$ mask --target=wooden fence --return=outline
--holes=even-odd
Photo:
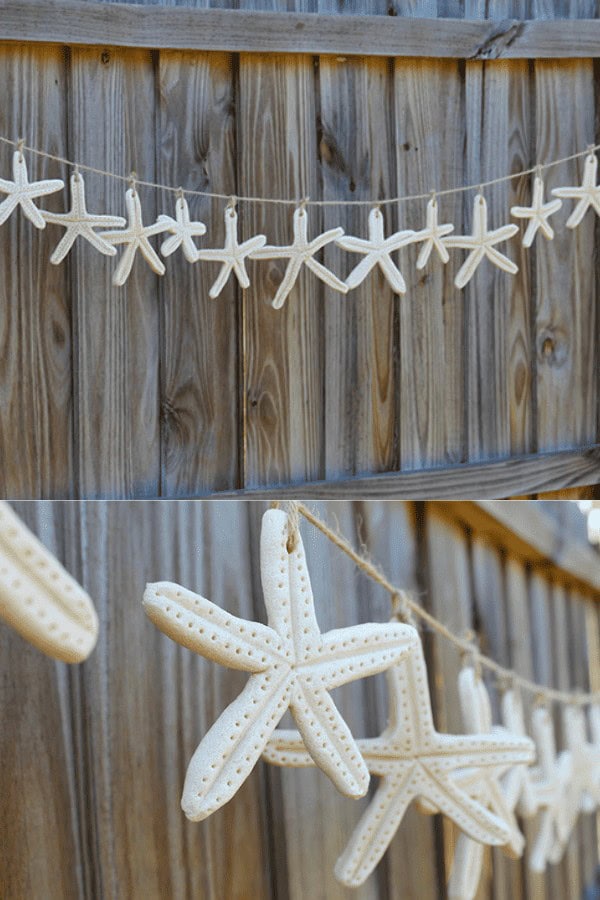
[[[591,213],[574,233],[564,228],[568,205],[556,215],[557,238],[526,253],[515,240],[508,251],[520,267],[515,279],[484,266],[463,293],[452,286],[460,256],[417,274],[413,249],[405,251],[408,294],[398,299],[377,274],[345,298],[333,293],[307,272],[280,312],[269,304],[282,276],[282,261],[251,264],[252,288],[242,293],[231,282],[216,302],[207,297],[215,269],[174,260],[161,280],[139,261],[125,289],[110,285],[114,262],[85,247],[76,247],[64,265],[53,268],[48,259],[60,233],[53,225],[40,233],[16,215],[0,232],[0,495],[10,497],[171,497],[299,483],[349,481],[349,491],[414,497],[463,496],[465,482],[477,486],[473,496],[506,496],[595,484],[600,481],[596,224]],[[156,10],[64,2],[25,3],[9,0],[0,9],[0,77],[6,89],[0,112],[0,135],[103,169],[188,188],[244,195],[354,199],[413,193],[477,182],[572,153],[598,140],[595,57],[599,55],[598,24],[574,21],[597,17],[597,1],[370,0],[298,2],[287,31],[274,14],[265,28],[251,14],[260,9],[291,11],[289,0],[244,1],[242,19],[223,18],[223,10]],[[291,209],[242,203],[239,210],[242,234],[264,232],[273,244],[290,242]],[[529,198],[529,176],[487,189],[493,227],[506,219],[510,205]],[[86,180],[89,208],[123,212],[123,184],[91,174]],[[352,234],[365,231],[367,209],[330,208],[310,214],[314,230],[339,224]],[[207,223],[212,247],[223,238],[223,202],[197,200],[191,212]],[[470,222],[471,194],[444,197],[443,213],[460,230]],[[388,227],[420,223],[425,204],[412,202],[390,210]],[[169,49],[205,46],[289,49],[295,32],[301,54]],[[549,173],[548,186],[577,182],[582,161],[560,165]],[[147,219],[173,202],[159,191],[140,190]],[[31,159],[35,176],[68,176],[63,165]],[[368,26],[342,15],[314,22],[306,13],[369,13]],[[342,274],[348,263],[340,250],[326,248],[325,262]],[[90,45],[105,36],[130,47]],[[0,147],[0,168],[7,171],[11,151]],[[387,53],[396,45],[395,56],[350,56],[354,52]],[[48,208],[62,209],[64,197],[48,197]],[[335,45],[337,33],[342,53],[316,55]],[[441,43],[454,58],[435,58]],[[361,476],[393,472],[373,483]]]
[[[173,578],[238,615],[265,620],[257,563],[260,519],[266,503],[161,503],[15,503],[18,512],[84,585],[96,603],[101,623],[99,643],[91,658],[79,668],[51,662],[5,627],[0,630],[0,897],[34,900],[244,898],[435,900],[442,897],[455,834],[448,824],[410,809],[378,871],[355,893],[335,882],[332,868],[366,802],[344,799],[319,771],[274,769],[261,762],[232,802],[200,824],[187,823],[178,805],[187,763],[201,736],[240,689],[246,676],[207,662],[170,641],[147,620],[140,605],[145,581]],[[475,627],[486,653],[526,675],[562,688],[600,688],[600,557],[586,544],[584,519],[574,505],[550,503],[326,503],[314,504],[319,516],[339,528],[357,546],[360,541],[395,584],[413,589],[422,604],[459,633]],[[531,875],[524,860],[507,860],[498,850],[488,854],[479,900],[575,899],[593,879],[597,861],[596,818],[582,815],[562,863],[550,868],[546,877]],[[321,534],[305,522],[302,527],[320,623],[323,629],[389,617],[389,598]],[[450,645],[426,633],[425,640],[436,719],[439,730],[461,730],[456,683],[460,662]],[[340,688],[335,700],[356,735],[377,734],[386,721],[385,680],[380,676]],[[536,825],[524,823],[529,839]]]

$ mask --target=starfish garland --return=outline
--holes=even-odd
[[[97,250],[102,254],[112,256],[116,255],[116,248],[95,232],[96,228],[119,227],[125,225],[125,219],[119,216],[92,214],[88,213],[85,200],[85,189],[83,177],[77,172],[72,175],[70,180],[71,194],[71,211],[64,213],[56,213],[42,210],[42,216],[46,222],[60,225],[65,228],[65,233],[49,259],[52,264],[57,265],[62,262],[79,236],[86,240]]]
[[[426,227],[415,233],[415,242],[423,243],[416,262],[416,268],[420,270],[426,266],[433,248],[435,248],[444,265],[449,261],[449,255],[442,239],[454,230],[454,225],[450,223],[438,225],[438,206],[436,198],[432,197],[427,206],[426,215]]]
[[[288,517],[282,510],[270,510],[264,514],[261,535],[261,577],[269,625],[237,618],[200,596],[177,585],[162,583],[147,586],[144,596],[144,609],[157,627],[188,648],[224,665],[252,673],[242,693],[222,714],[202,740],[188,767],[182,801],[183,810],[192,821],[202,820],[229,800],[248,776],[288,707],[314,760],[342,792],[358,798],[367,792],[369,773],[349,729],[329,695],[332,688],[381,671],[402,659],[417,643],[417,633],[411,626],[396,624],[365,624],[321,633],[317,622],[303,545],[298,534],[294,550],[288,551]]]
[[[375,208],[369,213],[368,224],[368,240],[344,235],[335,241],[340,248],[352,252],[364,254],[365,258],[355,267],[345,281],[348,290],[354,289],[363,281],[375,266],[379,266],[390,286],[395,293],[402,294],[406,293],[406,284],[400,271],[391,258],[391,253],[414,241],[415,232],[409,230],[399,231],[387,238],[384,235],[384,218],[380,208]]]
[[[473,210],[473,235],[463,235],[443,238],[443,242],[446,247],[469,249],[470,253],[457,274],[454,283],[457,288],[462,288],[470,281],[481,261],[486,257],[495,265],[510,274],[515,274],[519,268],[507,257],[494,248],[495,244],[508,240],[518,231],[518,226],[510,224],[488,232],[487,223],[487,204],[485,198],[479,193],[475,198]]]
[[[138,192],[133,187],[126,191],[125,196],[128,220],[128,226],[122,230],[108,231],[101,234],[102,238],[110,244],[127,244],[113,277],[113,284],[120,287],[127,281],[132,269],[136,253],[139,250],[153,271],[162,276],[165,271],[165,267],[147,238],[151,236],[162,233],[167,230],[165,224],[158,221],[148,226],[143,225],[141,206]]]
[[[410,803],[414,800],[426,801],[426,808],[438,810],[451,819],[474,840],[496,845],[505,843],[510,837],[509,828],[502,819],[466,791],[458,777],[464,770],[477,777],[502,765],[511,765],[528,761],[531,757],[531,742],[511,735],[480,734],[462,735],[441,734],[435,730],[422,645],[420,641],[409,655],[386,673],[389,699],[389,725],[378,738],[359,740],[358,745],[370,772],[380,777],[381,781],[373,799],[365,811],[349,843],[336,864],[335,873],[340,882],[352,887],[361,885],[374,869],[388,847]],[[297,732],[275,731],[262,756],[272,763],[285,766],[305,766],[314,764]]]
[[[600,187],[597,183],[597,171],[598,161],[595,154],[591,153],[585,158],[583,179],[581,186],[564,187],[552,189],[552,194],[556,197],[578,199],[577,204],[567,220],[566,224],[568,228],[573,229],[580,224],[590,205],[600,217]]]
[[[191,221],[188,204],[184,197],[180,195],[176,202],[176,218],[161,214],[156,221],[161,222],[167,226],[165,230],[172,234],[162,244],[160,250],[163,257],[168,257],[181,246],[186,260],[193,264],[199,260],[199,251],[193,240],[193,236],[203,236],[207,230],[205,224],[201,222]]]
[[[286,246],[265,246],[253,253],[253,258],[262,260],[277,259],[289,259],[284,276],[272,302],[273,308],[281,308],[296,283],[301,270],[304,264],[322,281],[333,289],[345,294],[349,287],[328,269],[314,258],[315,254],[325,246],[337,240],[344,232],[340,227],[329,230],[308,242],[308,216],[306,210],[302,207],[295,210],[293,218],[293,244]]]
[[[553,240],[554,232],[547,219],[562,207],[562,201],[558,199],[544,203],[544,183],[541,177],[535,175],[533,183],[532,202],[530,207],[513,206],[510,211],[513,217],[529,220],[522,242],[523,247],[529,248],[532,244],[539,229],[547,240]]]
[[[266,242],[266,237],[262,235],[257,235],[240,244],[237,235],[237,214],[232,207],[227,207],[225,211],[225,229],[226,235],[224,247],[220,249],[205,249],[198,251],[198,259],[223,262],[220,273],[209,291],[209,296],[214,299],[221,293],[232,271],[235,275],[242,289],[247,289],[250,283],[245,266],[245,259],[256,253]]]
[[[4,223],[19,205],[23,213],[37,229],[45,229],[45,223],[42,213],[33,203],[34,199],[54,193],[64,187],[64,182],[59,179],[53,179],[29,182],[26,162],[21,152],[17,150],[13,155],[12,161],[13,173],[13,181],[0,179],[0,192],[9,195],[0,205],[0,225]]]

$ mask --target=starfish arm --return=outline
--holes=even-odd
[[[406,284],[400,271],[389,256],[382,256],[379,260],[379,265],[388,283],[394,292],[398,294],[402,294],[406,293]]]
[[[511,215],[516,218],[531,218],[533,211],[532,207],[527,207],[513,206],[510,210]]]
[[[539,227],[542,233],[547,240],[552,240],[554,237],[554,230],[547,220],[544,219],[539,222]]]
[[[311,663],[311,676],[319,678],[324,687],[329,690],[346,683],[381,672],[395,665],[417,649],[419,640],[417,632],[413,626],[397,623],[367,623],[329,631],[322,635],[321,662],[318,658]]]
[[[446,247],[473,250],[480,248],[480,243],[478,239],[468,235],[459,235],[442,239],[442,244]]]
[[[183,237],[182,248],[184,257],[188,263],[193,264],[197,262],[199,258],[199,252],[190,235]]]
[[[128,243],[113,276],[113,284],[116,286],[122,286],[127,281],[132,269],[136,253],[137,245],[133,243]]]
[[[348,290],[352,290],[362,283],[371,271],[376,265],[378,261],[378,256],[374,253],[366,256],[350,273],[346,279],[345,283]]]
[[[577,186],[567,186],[552,189],[550,193],[554,196],[565,199],[579,199],[584,198],[587,192],[585,188]]]
[[[219,273],[212,286],[209,292],[209,297],[212,299],[216,299],[222,291],[230,276],[233,266],[233,261],[228,259],[224,261]]]
[[[481,876],[483,860],[483,845],[470,839],[464,834],[460,834],[456,844],[452,870],[448,885],[448,900],[473,900],[477,892]]]
[[[512,224],[508,224],[489,232],[487,236],[490,240],[486,243],[493,244],[509,240],[519,232],[519,226],[513,223]]]
[[[518,266],[511,260],[508,257],[501,253],[493,247],[487,245],[485,252],[489,260],[496,266],[509,274],[516,274],[518,271]]]
[[[334,870],[336,878],[347,887],[357,887],[363,884],[376,867],[389,845],[400,824],[412,797],[408,784],[411,776],[411,767],[410,762],[399,775],[382,779],[371,801],[358,823],[346,847],[338,859]]]
[[[51,264],[56,265],[60,264],[64,259],[72,247],[77,237],[77,232],[73,229],[68,229],[65,233],[53,252],[50,258]],[[115,249],[111,247],[111,252],[116,253]]]
[[[315,766],[315,762],[306,747],[299,732],[294,730],[279,729],[274,731],[263,752],[263,759],[273,765],[284,767],[302,768]]]
[[[526,248],[531,247],[538,230],[542,226],[539,220],[531,218],[527,226],[522,242],[522,246]]]
[[[252,256],[254,259],[263,260],[289,258],[294,255],[295,249],[291,246],[276,246],[264,245],[252,251]]]
[[[589,197],[585,197],[580,200],[572,212],[567,220],[566,225],[568,228],[573,229],[579,225],[583,219],[590,205]]]
[[[203,597],[179,585],[168,582],[159,582],[146,585],[143,601],[145,613],[157,627],[171,638],[194,652],[230,668],[252,672],[260,672],[282,660],[277,655],[281,648],[281,643],[276,633],[269,627],[257,622],[243,620],[229,613]]]
[[[427,263],[431,254],[433,247],[433,239],[428,236],[423,242],[418,255],[416,263],[416,268],[419,270],[423,269]],[[449,256],[443,245],[440,245],[448,259]]]
[[[498,779],[493,777],[488,780],[488,797],[490,805],[494,811],[507,826],[509,830],[508,838],[504,843],[504,849],[507,854],[514,858],[518,858],[522,855],[525,843],[525,839],[520,830],[517,821],[511,808],[509,807],[506,796]]]
[[[165,230],[171,231],[174,233],[179,230],[180,223],[174,219],[170,216],[165,214],[160,214],[157,219],[157,223],[161,223],[165,228]]]
[[[181,806],[187,818],[193,821],[200,821],[225,804],[237,791],[253,769],[272,733],[288,707],[291,692],[289,671],[277,673],[271,671],[252,675],[241,694],[227,707],[207,733],[196,750],[189,764],[185,780]]]
[[[266,245],[266,236],[258,234],[252,237],[237,246],[241,255],[256,258],[255,253]]]
[[[250,284],[250,280],[245,267],[244,260],[239,258],[235,258],[233,264],[233,270],[241,288],[245,290],[249,288]]]
[[[115,256],[117,252],[116,247],[115,247],[107,242],[90,227],[80,232],[80,235],[98,251],[103,254],[109,256]]]
[[[167,257],[173,254],[179,247],[182,243],[183,239],[181,235],[177,233],[174,233],[164,240],[161,245],[160,250],[163,257]]]
[[[154,235],[162,234],[170,230],[168,223],[161,221],[161,217],[159,217],[156,222],[151,225],[143,227],[145,237],[156,236]]]
[[[154,272],[159,275],[164,275],[166,270],[164,265],[160,258],[150,243],[145,235],[140,240],[139,247],[143,257]]]
[[[306,679],[298,678],[290,706],[291,711],[307,749],[317,764],[333,782],[341,793],[355,798],[364,796],[368,790],[369,778],[368,770],[350,730],[326,690],[311,683]]]
[[[0,179],[0,192],[6,194],[10,194],[14,191],[15,187],[14,182],[8,180]]]
[[[290,259],[283,278],[279,286],[272,303],[273,308],[281,308],[292,290],[297,280],[302,264],[302,260],[297,257]]]
[[[261,582],[269,626],[279,635],[287,652],[293,648],[292,626],[292,611],[290,577],[292,556],[287,551],[288,531],[288,516],[283,510],[270,509],[263,516],[260,540],[260,564]],[[312,636],[319,632],[313,607],[308,604],[306,610],[308,614],[306,622]],[[304,555],[300,538],[293,554],[300,561],[300,551]]]
[[[59,179],[50,179],[45,181],[33,182],[28,185],[28,192],[37,197],[45,196],[56,192],[63,189],[65,185],[63,181]]]
[[[529,855],[528,861],[529,869],[535,873],[542,873],[545,871],[552,847],[555,842],[555,831],[552,813],[549,808],[544,808],[541,813],[538,830],[533,843],[533,847]]]
[[[375,249],[371,241],[352,236],[347,236],[345,235],[335,241],[337,246],[349,252],[362,253],[366,254],[371,252]]]
[[[336,227],[323,233],[311,241],[309,245],[309,250],[312,255],[330,243],[336,241],[344,235],[344,230],[340,227]]]
[[[22,197],[19,200],[22,212],[29,221],[31,221],[34,226],[39,229],[43,229],[46,227],[46,223],[40,211],[29,197]]]
[[[121,230],[112,230],[100,233],[100,236],[106,241],[111,244],[117,245],[129,242],[131,239],[131,233],[128,228]]]
[[[484,251],[482,247],[478,247],[470,252],[467,258],[459,270],[455,278],[455,286],[460,289],[464,288],[473,276],[484,255]]]
[[[445,777],[445,773],[439,772],[434,775],[431,782],[432,790],[427,797],[429,803],[457,824],[465,834],[474,840],[482,844],[501,845],[505,844],[510,835],[509,827],[499,815],[486,809],[483,804],[471,796],[457,785],[453,779]]]
[[[312,257],[306,260],[307,267],[323,282],[332,289],[344,294],[348,293],[348,286],[331,271]]]
[[[449,261],[449,254],[442,240],[441,241],[439,238],[434,241],[434,245],[442,262],[445,264]]]

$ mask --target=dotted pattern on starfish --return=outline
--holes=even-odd
[[[558,211],[562,205],[562,201],[558,199],[544,203],[544,183],[542,179],[536,176],[533,181],[532,200],[532,205],[528,207],[513,206],[510,211],[513,217],[529,220],[522,242],[522,246],[527,248],[531,246],[539,229],[547,240],[553,240],[554,232],[548,221],[549,217]]]
[[[597,171],[598,161],[595,154],[590,154],[585,159],[583,180],[581,186],[563,187],[553,189],[552,194],[557,197],[569,199],[577,199],[578,202],[566,222],[568,228],[573,229],[579,225],[590,207],[600,216],[600,187],[597,183]]]
[[[223,249],[205,249],[198,251],[198,259],[222,262],[221,270],[209,292],[209,296],[215,300],[220,294],[233,271],[242,289],[247,289],[250,283],[245,266],[245,260],[256,253],[266,242],[266,235],[257,235],[240,244],[237,235],[237,226],[238,218],[234,208],[228,207],[225,211],[225,243]]]
[[[32,644],[47,655],[68,663],[77,663],[87,658],[96,643],[98,628],[98,619],[91,600],[80,585],[66,572],[58,561],[21,521],[6,502],[0,501],[0,617]]]
[[[395,293],[402,294],[406,293],[406,283],[399,269],[391,258],[391,253],[414,241],[415,232],[409,230],[399,231],[387,238],[384,235],[384,218],[380,209],[376,208],[370,212],[368,220],[368,239],[343,235],[334,242],[341,248],[351,252],[364,254],[365,258],[354,268],[345,281],[348,290],[354,289],[364,280],[374,267],[379,266],[390,286]]]
[[[64,213],[55,213],[47,211],[42,211],[43,218],[48,223],[60,225],[66,229],[65,233],[50,257],[50,262],[55,265],[60,264],[69,252],[79,236],[90,243],[96,250],[105,255],[113,256],[117,253],[116,248],[95,232],[95,228],[117,228],[126,225],[125,219],[119,216],[113,216],[88,213],[86,206],[84,178],[78,173],[74,173],[70,178],[71,197],[71,211]]]
[[[422,244],[415,267],[419,270],[425,267],[434,248],[445,265],[449,260],[449,255],[442,239],[447,235],[454,231],[454,225],[450,223],[438,225],[438,205],[434,196],[428,203],[426,211],[426,227],[415,233],[414,241]]]
[[[288,553],[288,515],[277,509],[264,514],[261,535],[261,577],[269,625],[245,621],[228,613],[202,597],[176,585],[165,583],[148,585],[144,595],[145,610],[154,623],[168,635],[190,649],[217,662],[252,673],[241,695],[225,710],[200,743],[189,765],[181,804],[187,816],[194,821],[205,818],[230,799],[249,775],[277,724],[289,707],[312,758],[343,793],[354,797],[363,796],[368,789],[369,773],[350,731],[328,693],[336,686],[377,673],[398,662],[415,646],[416,632],[409,626],[397,624],[366,624],[320,633],[303,546],[298,536],[294,550]]]
[[[143,223],[141,205],[138,192],[131,187],[125,194],[128,223],[126,228],[121,230],[102,232],[101,237],[110,244],[125,244],[126,246],[113,277],[113,284],[120,287],[126,282],[131,272],[136,254],[139,251],[153,271],[162,276],[165,271],[164,265],[148,240],[150,236],[162,233],[167,230],[165,224],[158,221],[146,227]]]
[[[515,274],[518,270],[516,264],[503,254],[496,250],[494,245],[509,239],[517,233],[518,227],[512,223],[488,232],[487,221],[487,203],[483,195],[479,194],[475,197],[473,209],[473,230],[472,235],[463,235],[443,238],[443,244],[447,247],[468,249],[470,253],[456,275],[454,284],[458,288],[463,288],[471,279],[482,260],[486,258],[496,266],[510,274]]]
[[[439,810],[475,840],[490,844],[503,844],[510,837],[506,823],[461,787],[456,775],[464,769],[472,773],[526,761],[531,757],[531,743],[518,737],[491,734],[451,735],[438,733],[434,726],[424,655],[420,640],[413,651],[400,663],[387,671],[389,702],[389,725],[379,738],[357,741],[370,773],[381,777],[379,786],[335,868],[337,879],[352,888],[361,885],[374,869],[388,847],[408,807],[413,800],[425,800],[429,809]],[[262,756],[270,762],[284,766],[305,766],[313,764],[298,733],[282,730],[274,733]]]
[[[328,269],[314,258],[315,254],[325,246],[337,240],[344,233],[342,228],[338,227],[325,232],[308,242],[308,214],[304,208],[299,208],[294,211],[293,222],[293,244],[286,246],[265,246],[252,254],[253,258],[262,260],[279,259],[289,259],[284,275],[272,303],[273,308],[281,308],[292,290],[304,265],[308,267],[317,277],[331,288],[345,294],[349,287]]]
[[[538,809],[532,783],[532,772],[529,766],[518,765],[510,769],[506,774],[502,783],[503,791],[506,798],[508,807],[512,810],[517,810],[522,817],[532,817]],[[516,688],[510,688],[503,693],[501,704],[503,725],[509,733],[523,737],[528,737],[525,723],[525,719],[521,694]]]
[[[477,774],[476,780],[472,780],[468,772],[461,784],[468,790],[467,783],[471,781],[473,796],[495,813],[507,826],[508,837],[503,850],[513,856],[521,856],[524,846],[524,838],[520,831],[514,812],[509,806],[500,780],[512,766],[501,764],[497,767],[483,770]],[[460,706],[465,729],[472,733],[492,733],[500,739],[508,733],[503,729],[496,728],[492,732],[492,716],[489,696],[484,683],[471,666],[466,666],[460,671],[458,682]],[[452,870],[448,885],[448,896],[454,900],[471,900],[475,897],[481,876],[483,860],[483,845],[462,834],[457,839]],[[524,752],[520,764],[527,764],[533,761],[535,756],[534,744],[529,738],[512,738],[522,742]]]
[[[0,192],[9,196],[0,204],[0,225],[4,223],[19,205],[23,213],[37,229],[44,229],[46,224],[41,211],[33,203],[34,199],[54,193],[64,188],[64,182],[59,179],[53,179],[29,182],[26,162],[21,152],[17,151],[12,156],[13,181],[0,179]]]
[[[161,214],[157,220],[167,226],[165,230],[172,234],[162,244],[160,249],[162,256],[166,258],[172,254],[181,246],[185,259],[192,264],[199,260],[199,251],[192,239],[196,236],[203,236],[207,229],[203,222],[191,221],[188,204],[183,196],[177,198],[175,210],[176,218]]]

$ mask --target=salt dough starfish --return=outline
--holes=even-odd
[[[102,254],[112,256],[116,255],[116,248],[110,244],[100,235],[96,234],[94,229],[98,228],[119,227],[125,225],[125,219],[119,216],[113,216],[88,213],[85,200],[85,189],[83,177],[78,173],[71,175],[70,183],[72,203],[70,211],[65,213],[55,213],[47,211],[42,211],[42,216],[46,222],[63,226],[67,230],[49,259],[52,264],[57,265],[62,262],[79,236],[86,240],[97,250]]]
[[[562,205],[562,201],[558,199],[544,203],[544,181],[537,175],[533,180],[532,203],[530,207],[513,206],[510,211],[513,217],[529,220],[522,242],[523,247],[529,248],[532,244],[539,229],[547,240],[553,240],[554,232],[548,221],[549,217],[558,211]]]
[[[400,271],[391,258],[391,253],[408,244],[412,243],[415,238],[415,232],[409,230],[399,231],[385,239],[384,232],[384,218],[380,209],[376,208],[370,211],[368,222],[368,239],[343,235],[335,241],[338,246],[347,251],[364,254],[364,259],[354,268],[345,281],[348,290],[354,289],[363,281],[375,266],[379,266],[390,286],[395,293],[402,294],[406,293],[406,284]]]
[[[389,725],[378,738],[359,740],[358,745],[370,772],[381,777],[379,786],[335,868],[336,877],[351,888],[361,885],[372,872],[388,847],[410,803],[416,799],[426,800],[428,808],[441,811],[475,840],[490,844],[504,844],[509,838],[509,827],[477,799],[473,799],[458,781],[456,774],[464,770],[477,774],[497,767],[500,760],[504,766],[526,761],[531,757],[530,741],[510,735],[497,736],[492,734],[452,735],[438,733],[434,726],[424,655],[420,642],[409,655],[386,673],[389,697]],[[313,764],[300,736],[295,731],[275,731],[262,756],[271,763],[284,766],[307,766]]]
[[[54,193],[64,187],[64,182],[59,179],[53,179],[29,182],[26,163],[21,151],[15,151],[12,162],[13,172],[13,181],[0,179],[0,192],[9,195],[0,205],[0,225],[4,223],[16,208],[20,206],[24,215],[39,229],[45,229],[45,222],[41,211],[33,204],[33,199]]]
[[[233,208],[229,207],[225,211],[225,246],[221,249],[205,249],[198,251],[198,259],[210,261],[219,261],[223,264],[220,272],[209,292],[209,296],[214,299],[221,293],[232,271],[233,271],[241,287],[246,290],[250,284],[245,265],[245,260],[266,244],[266,237],[262,235],[257,235],[240,244],[237,235],[237,214]]]
[[[344,232],[340,227],[329,230],[308,242],[308,214],[304,208],[299,208],[294,211],[293,222],[293,243],[288,246],[264,246],[251,255],[256,259],[290,259],[285,272],[272,303],[273,308],[281,308],[297,281],[301,269],[304,264],[322,281],[333,289],[345,294],[348,290],[348,286],[313,257],[320,249],[338,239]]]
[[[199,251],[193,240],[193,236],[201,236],[205,234],[207,229],[203,222],[191,221],[188,204],[184,197],[179,196],[176,202],[176,219],[166,215],[159,215],[158,221],[168,226],[165,230],[172,234],[162,244],[160,249],[163,256],[168,257],[181,246],[186,260],[190,263],[196,263],[199,258]]]
[[[470,281],[481,261],[486,257],[495,265],[510,274],[514,274],[519,270],[514,262],[494,248],[495,244],[508,240],[517,233],[519,227],[513,224],[509,224],[488,232],[487,223],[487,204],[485,198],[479,193],[475,198],[473,210],[473,234],[442,238],[445,247],[463,248],[471,251],[456,276],[454,284],[458,288],[462,288]]]
[[[548,863],[557,863],[563,855],[572,827],[572,817],[570,813],[570,787],[573,770],[571,752],[564,751],[557,755],[553,722],[549,710],[544,707],[537,707],[533,710],[531,719],[533,735],[535,740],[539,765],[533,771],[533,788],[540,813],[539,826],[528,861],[529,867],[533,872],[544,873]]]
[[[355,797],[366,794],[370,775],[350,731],[328,693],[336,686],[377,673],[398,662],[417,644],[417,633],[411,626],[396,624],[362,624],[321,634],[315,617],[314,604],[302,541],[298,536],[294,551],[287,551],[288,529],[287,514],[277,509],[264,514],[261,535],[261,576],[269,626],[237,618],[202,597],[174,584],[162,583],[147,586],[144,596],[145,611],[159,628],[185,646],[217,662],[252,673],[241,695],[226,709],[205,736],[190,761],[181,804],[187,816],[194,821],[205,818],[229,800],[241,786],[259,758],[278,722],[289,708],[314,760],[342,792]]]
[[[0,616],[23,637],[40,650],[56,659],[71,663],[80,662],[88,657],[96,642],[98,631],[98,619],[90,598],[47,549],[26,527],[6,502],[0,501]]]
[[[600,807],[600,754],[597,747],[589,741],[587,731],[585,714],[583,708],[574,705],[563,708],[563,732],[567,749],[571,754],[573,762],[573,775],[571,785],[572,813],[574,824],[580,812],[589,813],[593,812]]]
[[[136,254],[138,249],[153,271],[162,276],[166,268],[147,238],[151,236],[162,233],[167,230],[165,223],[159,221],[147,226],[143,224],[140,200],[137,190],[131,188],[126,191],[125,197],[128,219],[128,227],[122,230],[108,231],[101,234],[102,238],[110,244],[127,244],[113,277],[113,284],[120,287],[126,282],[131,272]]]
[[[428,203],[426,213],[426,228],[416,232],[414,238],[415,242],[423,243],[416,262],[416,268],[420,270],[426,266],[434,246],[444,265],[449,261],[449,254],[441,238],[454,231],[454,225],[450,223],[438,225],[438,207],[437,200],[433,197]]]
[[[504,850],[514,856],[521,856],[524,846],[524,838],[520,831],[514,812],[510,807],[500,779],[511,769],[511,763],[500,759],[497,765],[478,774],[472,788],[474,797],[481,803],[491,808],[508,829],[508,836]],[[469,665],[460,671],[458,681],[461,712],[466,730],[472,733],[490,733],[501,741],[508,733],[503,729],[492,730],[492,717],[489,696],[483,681]],[[475,897],[480,880],[483,860],[483,845],[460,833],[457,841],[451,875],[448,885],[448,896],[454,900],[471,900]],[[527,764],[533,761],[535,754],[533,742],[527,738],[511,737],[522,742],[523,753],[519,764]]]
[[[510,810],[517,810],[524,817],[532,817],[537,810],[537,802],[533,787],[531,767],[519,765],[510,769],[505,776],[503,782],[503,790]],[[510,688],[503,693],[501,706],[503,725],[509,733],[523,737],[528,737],[527,733],[521,695],[516,688]]]
[[[568,228],[573,229],[580,224],[590,206],[595,210],[596,214],[600,216],[600,187],[597,183],[597,171],[598,161],[596,155],[592,153],[587,156],[585,161],[583,178],[581,186],[554,188],[551,193],[556,197],[577,199],[578,202],[566,222]]]

